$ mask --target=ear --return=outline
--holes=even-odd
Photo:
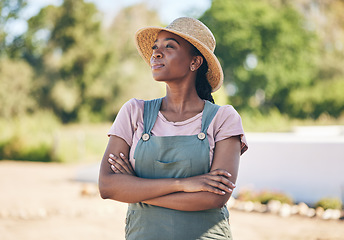
[[[190,70],[193,71],[197,71],[200,66],[202,65],[203,61],[203,57],[201,56],[194,56],[190,64]]]

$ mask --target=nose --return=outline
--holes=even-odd
[[[162,58],[163,55],[162,54],[159,50],[153,50],[152,57],[153,59]]]

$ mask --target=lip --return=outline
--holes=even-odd
[[[154,70],[159,69],[165,66],[164,64],[160,63],[152,63],[151,65],[151,69]]]

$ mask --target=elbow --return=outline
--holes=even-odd
[[[222,208],[225,204],[227,202],[221,201],[215,201],[213,204],[214,208]]]
[[[99,183],[98,186],[100,197],[103,199],[110,199],[111,197],[111,193],[109,189],[105,183],[99,179]]]
[[[110,199],[110,195],[106,192],[104,191],[100,191],[100,197],[103,199]]]
[[[98,184],[98,188],[100,196],[103,199],[113,199],[114,191],[114,181],[106,175],[102,174],[99,175]]]
[[[100,196],[102,199],[109,199],[110,197],[109,193],[108,192],[103,186],[102,188],[100,184],[99,186],[99,190]]]
[[[222,196],[216,196],[213,202],[214,209],[215,208],[220,208],[224,207],[231,195],[232,194],[228,194],[228,192],[226,195]]]
[[[103,181],[99,181],[99,185],[98,186],[100,197],[103,199],[109,199],[117,201],[121,201],[122,203],[123,199],[120,197],[119,192],[115,187],[114,189],[114,184],[110,184],[106,181],[102,182]]]
[[[119,194],[115,194],[117,193],[112,190],[114,189],[110,189],[105,186],[102,186],[100,183],[99,185],[99,189],[100,197],[105,200],[108,199],[117,201],[127,203],[136,203],[140,201],[132,200],[128,200],[127,198],[123,198],[123,196],[119,196]]]

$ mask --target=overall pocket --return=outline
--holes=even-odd
[[[154,178],[182,178],[189,177],[191,174],[191,160],[189,159],[185,159],[183,160],[170,161],[162,160],[158,160],[154,161]]]

